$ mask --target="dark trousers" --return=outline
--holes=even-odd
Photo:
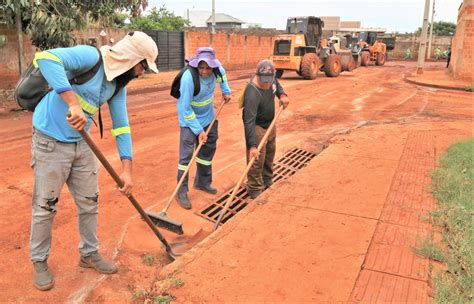
[[[218,122],[217,119],[209,132],[206,143],[201,148],[196,158],[197,170],[196,176],[194,181],[194,185],[201,186],[206,186],[212,183],[212,162],[216,149],[216,144],[218,137]],[[180,151],[177,180],[179,181],[191,159],[195,149],[199,143],[198,138],[188,127],[180,127]],[[188,175],[187,175],[177,193],[186,193],[189,191],[188,184]],[[205,130],[208,130],[206,126]]]
[[[268,138],[267,143],[263,147],[260,152],[258,160],[256,160],[249,171],[247,175],[247,191],[250,193],[258,194],[268,187],[272,185],[273,175],[273,163],[275,155],[276,147],[276,128],[273,128]],[[255,132],[257,139],[257,143],[260,143],[265,134],[267,130],[257,125]],[[249,150],[247,150],[247,164],[249,160]]]

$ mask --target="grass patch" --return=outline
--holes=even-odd
[[[443,262],[445,261],[445,255],[441,246],[434,241],[430,238],[426,238],[426,239],[421,240],[420,245],[418,246],[414,249],[415,253],[421,256],[423,256],[432,260]]]
[[[474,83],[472,84],[471,84],[465,87],[465,91],[472,92],[474,91]]]
[[[432,187],[433,193],[439,204],[438,209],[432,213],[433,223],[443,228],[442,238],[448,248],[446,252],[438,251],[438,247],[428,241],[417,250],[424,248],[424,253],[433,258],[442,260],[446,265],[446,271],[439,274],[433,279],[436,285],[435,303],[472,303],[474,291],[473,287],[474,255],[473,207],[474,195],[474,140],[470,139],[450,146],[440,159],[439,168],[432,172]]]
[[[175,299],[174,298],[172,295],[159,295],[153,299],[153,303],[156,304],[167,304],[172,303],[170,302]]]
[[[148,266],[152,266],[156,264],[157,262],[157,257],[155,255],[148,253],[143,253],[141,257],[142,263]]]

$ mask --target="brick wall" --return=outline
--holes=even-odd
[[[185,32],[186,58],[194,57],[197,48],[209,46],[213,47],[216,52],[216,56],[227,70],[251,68],[255,67],[259,60],[267,58],[271,55],[272,51],[273,35],[260,35],[256,34],[252,35],[219,32],[213,35],[208,32]]]
[[[473,61],[474,57],[474,0],[464,0],[459,10],[456,33],[453,39],[452,46],[452,52],[450,66],[449,68],[455,78],[465,80],[472,82],[474,81]]]
[[[416,36],[414,35],[400,35],[396,37],[395,49],[390,53],[390,59],[400,59],[405,57],[406,51],[409,47],[414,60],[418,59],[418,54],[420,43],[420,37]],[[448,36],[437,36],[433,35],[431,51],[431,59],[435,58],[434,50],[438,47],[440,47],[442,52],[446,50],[451,44],[452,37]]]

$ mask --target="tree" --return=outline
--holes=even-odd
[[[437,36],[453,36],[455,33],[456,28],[456,24],[449,22],[442,21],[438,21],[433,23],[433,34]],[[417,29],[417,34],[421,34],[421,27]],[[428,28],[429,32],[430,28]]]
[[[172,12],[167,9],[163,4],[158,10],[155,6],[147,15],[140,17],[136,18],[132,18],[131,23],[129,26],[130,28],[140,30],[153,29],[166,30],[170,31],[173,30],[178,31],[182,31],[185,27],[190,25],[189,21],[179,16],[177,16]]]
[[[31,35],[32,43],[40,49],[47,49],[55,47],[65,47],[73,45],[75,41],[73,34],[73,30],[82,30],[86,28],[90,21],[99,21],[103,27],[114,22],[115,13],[119,11],[129,11],[132,16],[138,17],[148,4],[148,0],[121,0],[123,1],[109,0],[83,1],[77,0],[0,0],[0,9],[1,19],[6,21],[7,24],[13,24],[15,19],[15,5],[20,5],[23,31]]]

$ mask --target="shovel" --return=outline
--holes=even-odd
[[[244,179],[248,173],[255,161],[255,157],[252,157],[249,162],[244,172],[240,178],[237,184],[234,188],[230,196],[226,202],[214,226],[214,232],[218,228],[221,222],[223,217],[227,211],[238,190],[243,182]],[[266,143],[270,134],[271,130],[273,129],[275,125],[277,120],[282,112],[284,108],[280,105],[279,111],[278,111],[259,144],[256,152],[260,152],[260,151]]]
[[[180,252],[175,252],[167,241],[159,231],[145,212],[133,195],[127,195],[128,198],[135,208],[139,213],[143,219],[165,247],[168,254],[173,258],[182,255],[183,251],[184,252],[181,248]],[[80,133],[85,142],[87,143],[93,152],[120,188],[123,188],[123,183],[119,176],[96,145],[88,134],[83,130],[80,131]]]
[[[167,217],[167,212],[171,204],[183,182],[187,175],[190,168],[194,162],[200,150],[204,143],[200,142],[193,154],[191,159],[186,168],[173,192],[162,211],[158,214],[156,213],[148,212],[148,216],[150,217],[154,224],[169,231],[173,232],[179,235],[183,235],[182,223],[178,221],[171,219]],[[207,129],[206,134],[207,136],[220,113],[222,109],[226,102],[223,101],[213,119]],[[201,234],[200,230],[197,234]]]

